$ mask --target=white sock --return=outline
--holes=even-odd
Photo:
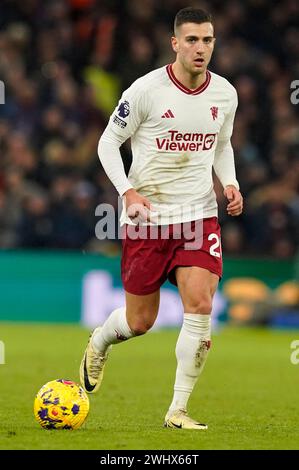
[[[176,346],[177,367],[174,388],[174,394],[172,402],[168,411],[173,411],[179,409],[186,409],[188,400],[195,384],[199,376],[203,369],[208,353],[210,347],[211,327],[211,316],[207,314],[193,314],[185,313],[183,323]]]
[[[124,306],[113,311],[103,324],[103,326],[99,332],[95,332],[92,338],[92,343],[97,352],[98,352],[102,355],[104,355],[111,344],[116,344],[124,341],[136,335],[131,331],[131,330],[127,322],[126,315],[126,310]]]

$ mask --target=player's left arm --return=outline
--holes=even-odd
[[[224,195],[228,200],[227,211],[230,216],[237,216],[241,214],[243,210],[243,198],[240,192],[239,184],[236,178],[236,175],[233,149],[231,143],[231,138],[235,114],[238,102],[236,93],[235,91],[231,101],[231,107],[225,118],[223,125],[219,133],[213,166],[216,174],[220,181],[224,189]]]

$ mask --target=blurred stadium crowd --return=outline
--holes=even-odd
[[[219,200],[224,250],[227,255],[267,255],[284,258],[295,255],[299,231],[299,106],[291,103],[291,82],[299,78],[299,4],[297,0],[237,0],[201,2],[172,0],[0,0],[0,78],[5,84],[6,103],[0,106],[0,248],[22,247],[93,250],[113,253],[119,251],[118,243],[99,242],[95,237],[95,207],[103,201],[117,206],[117,194],[105,175],[98,160],[96,149],[98,140],[122,91],[141,75],[175,60],[169,43],[174,16],[178,9],[191,5],[205,8],[214,14],[217,43],[210,69],[231,81],[238,91],[239,103],[233,139],[238,177],[245,200],[245,211],[242,217],[233,220],[226,215],[224,198],[218,181],[215,186]],[[124,144],[122,151],[126,168],[130,165],[130,145]]]

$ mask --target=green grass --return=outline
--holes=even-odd
[[[264,330],[227,328],[213,337],[213,345],[207,365],[189,402],[189,414],[209,424],[208,431],[185,431],[164,429],[161,424],[171,398],[175,368],[174,350],[178,331],[155,332],[114,347],[107,366],[102,387],[98,395],[90,396],[90,414],[83,427],[75,431],[48,431],[40,428],[34,419],[32,410],[34,395],[45,382],[57,378],[78,380],[78,368],[88,335],[87,331],[77,326],[56,325],[0,324],[0,338],[6,345],[6,364],[0,366],[0,449],[116,449],[120,450],[151,449],[299,449],[298,409],[299,367],[290,363],[290,342],[299,338],[299,331],[279,332]]]

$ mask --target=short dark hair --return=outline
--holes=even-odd
[[[186,23],[195,23],[199,24],[208,22],[213,24],[213,19],[211,14],[201,9],[192,7],[187,7],[178,11],[175,18],[174,23],[174,34],[176,34],[177,28],[183,24]]]

